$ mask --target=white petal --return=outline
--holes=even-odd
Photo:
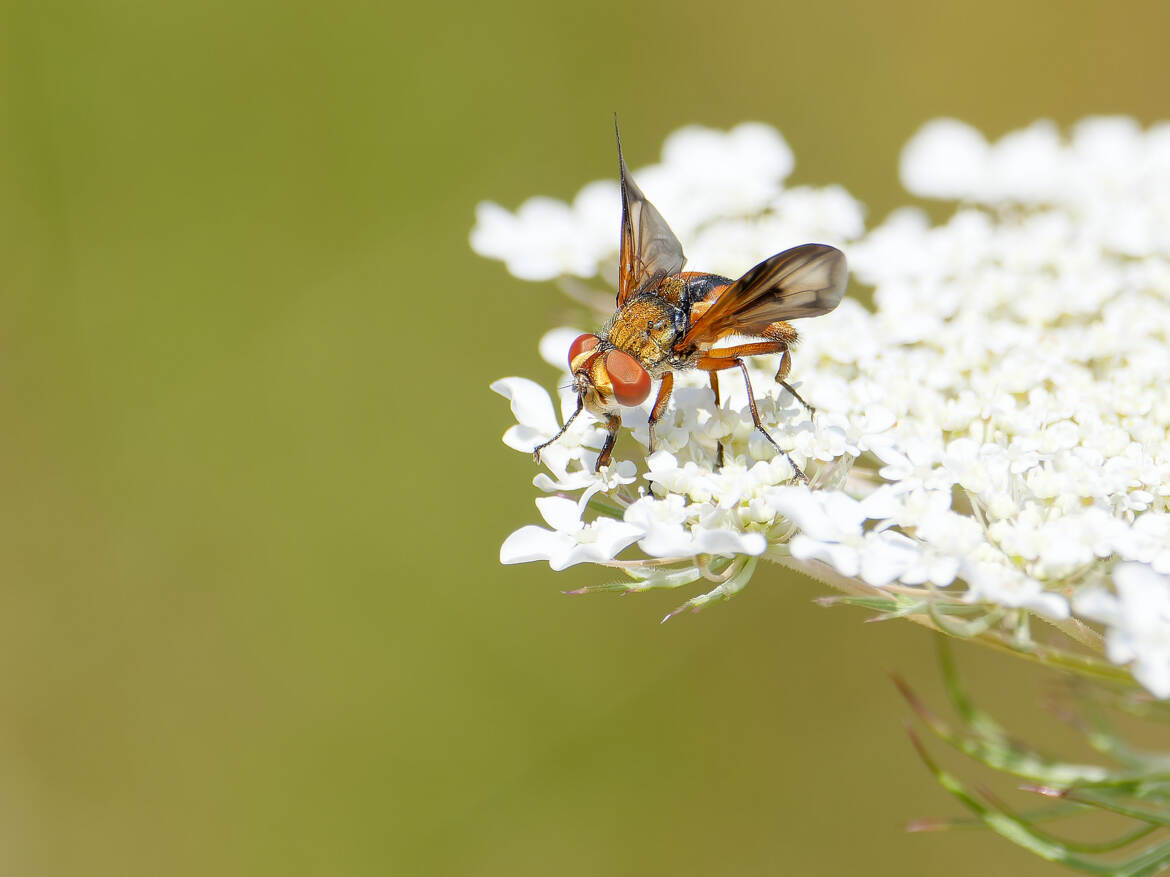
[[[860,534],[865,515],[861,503],[842,493],[831,491],[815,491],[802,487],[787,487],[771,490],[767,498],[769,503],[777,512],[795,523],[800,530],[814,539],[830,541],[840,541],[848,535]]]
[[[521,425],[515,425],[506,430],[502,440],[505,445],[514,450],[530,453],[539,445],[548,439],[553,433]],[[544,452],[542,452],[542,461],[547,463]]]
[[[551,365],[564,371],[568,371],[568,353],[570,346],[575,339],[585,333],[581,330],[567,327],[559,327],[546,332],[539,341],[539,351],[542,358]]]
[[[1024,601],[1022,605],[1046,617],[1057,620],[1062,620],[1069,617],[1070,611],[1067,599],[1060,595],[1052,592],[1041,592],[1028,600]]]
[[[529,427],[542,433],[547,437],[555,434],[560,428],[556,418],[551,400],[546,390],[534,381],[519,377],[507,377],[494,382],[489,386],[493,391],[510,400],[512,412],[520,425]]]
[[[506,259],[508,255],[523,244],[523,236],[514,215],[496,203],[486,201],[476,205],[476,223],[471,232],[470,241],[473,251],[482,256],[500,259]]]
[[[860,560],[858,552],[852,547],[818,541],[802,534],[798,534],[790,540],[790,550],[793,556],[799,559],[819,559],[826,562],[843,575],[851,577],[858,575],[860,570]]]
[[[661,558],[672,557],[689,557],[697,553],[693,548],[693,540],[682,524],[654,521],[646,529],[646,534],[638,543],[640,548],[648,555]]]
[[[954,119],[936,119],[923,126],[904,148],[901,158],[901,176],[903,185],[914,194],[946,198],[961,197],[975,190],[981,180],[989,154],[989,147],[982,134],[971,126]]]
[[[580,517],[580,511],[575,501],[564,497],[541,497],[534,500],[542,516],[549,525],[559,532],[574,533],[583,527]]]
[[[887,531],[870,537],[861,556],[860,575],[867,584],[880,587],[890,584],[896,580],[917,562],[922,550],[921,546],[904,536]]]
[[[1167,596],[1170,592],[1170,577],[1158,574],[1145,564],[1137,563],[1123,563],[1114,570],[1114,580],[1122,594],[1127,600],[1137,600],[1142,602],[1141,612],[1159,612],[1166,604]]]
[[[561,533],[556,533],[534,525],[529,525],[519,529],[507,537],[500,550],[500,560],[504,565],[559,558],[572,548],[574,540]]]
[[[755,556],[762,554],[767,549],[767,541],[763,535],[755,532],[743,533],[720,529],[716,530],[700,529],[694,535],[694,546],[693,553],[724,555],[732,555],[743,554]]]
[[[612,559],[625,548],[643,536],[645,531],[637,526],[621,521],[605,518],[599,518],[591,525],[596,533],[595,544],[605,560]]]
[[[593,485],[596,481],[596,476],[590,471],[584,469],[565,474],[554,481],[543,473],[539,473],[533,480],[534,486],[545,492],[568,491],[576,490]],[[542,462],[545,458],[542,451]]]
[[[1165,655],[1159,661],[1140,660],[1134,671],[1135,678],[1158,698],[1165,699],[1170,698],[1170,660]]]

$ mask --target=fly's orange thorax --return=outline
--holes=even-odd
[[[610,345],[628,353],[636,359],[655,377],[665,370],[672,355],[672,347],[680,333],[681,311],[656,294],[643,294],[632,299],[615,315],[602,334]]]

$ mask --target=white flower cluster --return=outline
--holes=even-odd
[[[585,560],[620,567],[635,580],[623,589],[674,586],[707,578],[717,584],[691,607],[742,589],[760,557],[797,559],[907,600],[984,607],[986,620],[1027,638],[1026,612],[1035,612],[1060,625],[1086,619],[1106,626],[1105,651],[1159,697],[1170,697],[1170,203],[1170,125],[1142,130],[1128,120],[1090,119],[1078,125],[1067,142],[1043,122],[991,144],[962,123],[936,120],[914,137],[903,155],[902,178],[913,192],[968,202],[946,224],[933,228],[920,210],[903,208],[865,235],[860,206],[841,189],[782,189],[792,156],[776,133],[755,124],[725,134],[688,128],[671,136],[663,165],[633,174],[679,235],[695,268],[736,275],[773,252],[809,241],[834,243],[848,254],[855,278],[874,288],[872,312],[849,297],[832,314],[804,324],[792,374],[815,419],[772,381],[774,358],[751,369],[762,421],[812,480],[812,489],[792,485],[792,468],[752,429],[741,381],[723,378],[724,404],[715,410],[705,375],[680,374],[672,405],[656,430],[658,452],[643,461],[648,407],[626,413],[613,464],[597,476],[591,471],[603,433],[583,417],[541,457],[552,475],[537,475],[536,486],[557,495],[537,501],[550,530],[528,526],[509,537],[500,555],[506,563],[546,558],[556,569]],[[512,377],[492,386],[510,399],[518,421],[504,440],[527,452],[560,428],[546,392],[531,382]],[[565,220],[594,245],[538,275],[612,276],[620,211],[615,196],[605,224],[582,216]],[[511,261],[538,235],[525,218],[484,205],[472,240],[478,251]],[[542,342],[542,354],[562,370],[573,330],[556,330]],[[718,442],[728,450],[724,467],[713,466]],[[616,559],[636,542],[641,559]],[[562,417],[573,411],[575,398],[561,396]]]
[[[1066,146],[1058,129],[1051,121],[1039,121],[990,145],[976,129],[955,120],[941,119],[927,124],[907,145],[901,163],[902,181],[909,191],[922,196],[960,200],[987,205],[1058,206],[1077,220],[1094,239],[1106,245],[1112,252],[1136,256],[1165,255],[1170,245],[1170,123],[1161,123],[1144,132],[1133,119],[1122,117],[1093,117],[1075,126]]]

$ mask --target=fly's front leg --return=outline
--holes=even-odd
[[[563,426],[560,430],[554,437],[538,446],[533,451],[533,457],[535,462],[540,463],[540,452],[547,447],[556,441],[564,434],[575,419],[579,415],[583,409],[583,400],[579,395],[577,403],[577,407],[573,414],[566,420]]]
[[[649,443],[648,450],[651,455],[654,451],[654,427],[665,411],[672,393],[674,376],[672,372],[666,372],[661,379],[660,389],[650,415],[648,423],[649,433]]]
[[[611,461],[612,450],[616,442],[617,433],[621,425],[621,420],[620,415],[605,415],[605,427],[607,431],[607,435],[601,451],[598,457],[595,467],[595,472],[599,472],[602,467],[608,465]]]
[[[752,387],[746,365],[736,354],[746,348],[753,354],[767,352],[776,352],[774,348],[766,351],[758,349],[768,345],[762,344],[750,344],[711,352],[696,363],[696,367],[712,372],[738,367],[744,376],[750,411],[754,425],[775,448],[780,453],[784,455],[794,470],[796,479],[808,484],[809,480],[805,474],[786,451],[780,447],[760,421]]]

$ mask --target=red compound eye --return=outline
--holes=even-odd
[[[623,351],[614,350],[605,354],[604,364],[611,381],[615,398],[621,404],[627,406],[636,406],[645,400],[649,395],[651,384],[650,376],[637,360]]]
[[[573,364],[581,354],[591,351],[599,345],[600,339],[595,334],[582,334],[575,339],[570,346],[568,359],[570,368],[572,370]]]

